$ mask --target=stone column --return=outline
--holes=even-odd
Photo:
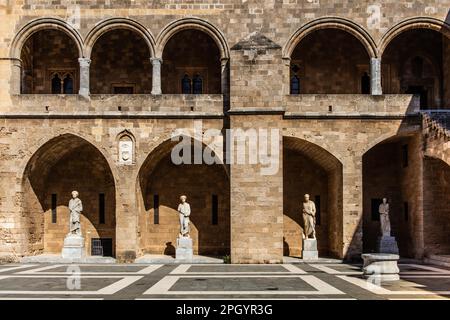
[[[228,95],[229,93],[229,83],[228,79],[229,71],[228,63],[229,59],[227,58],[222,58],[221,61],[221,93],[224,95]]]
[[[10,94],[19,94],[21,93],[22,73],[22,67],[21,60],[17,59],[11,59],[11,77],[10,90]]]
[[[79,58],[78,61],[79,61],[80,69],[80,81],[79,94],[85,96],[89,96],[90,93],[89,88],[89,84],[90,76],[89,69],[91,60],[87,58]]]
[[[371,85],[371,94],[374,95],[382,95],[381,74],[381,59],[379,58],[371,58],[370,61],[370,65]]]
[[[161,85],[161,69],[162,59],[160,58],[151,58],[150,60],[152,64],[152,89],[151,94],[155,95],[159,95],[162,94]]]

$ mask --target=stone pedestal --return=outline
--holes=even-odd
[[[363,273],[364,277],[376,280],[385,281],[394,281],[399,280],[399,269],[397,263],[399,259],[399,255],[395,254],[375,253],[369,254],[361,254],[364,261],[363,269]]]
[[[317,240],[318,239],[303,239],[302,252],[302,259],[305,260],[318,260]]]
[[[382,253],[399,254],[399,251],[397,243],[395,237],[389,236],[382,236],[378,238],[377,243],[377,252]]]
[[[62,251],[62,258],[65,259],[81,259],[85,258],[84,238],[80,235],[67,235],[65,239],[64,240],[64,245]]]
[[[179,236],[177,239],[177,243],[176,254],[175,258],[177,261],[184,262],[192,262],[193,260],[193,242],[192,238],[188,237]]]

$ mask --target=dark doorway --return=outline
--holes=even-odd
[[[409,86],[406,92],[404,93],[411,94],[415,94],[420,95],[420,109],[428,109],[428,90],[422,86]]]
[[[92,239],[91,240],[91,255],[94,256],[104,256],[111,257],[113,256],[112,243],[112,238],[94,238]]]

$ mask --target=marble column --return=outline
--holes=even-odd
[[[162,94],[161,85],[161,69],[162,59],[158,58],[151,58],[150,60],[152,64],[152,89],[151,94],[155,95],[159,95]]]
[[[80,69],[80,81],[79,94],[85,96],[89,96],[90,92],[89,89],[90,85],[89,84],[90,76],[89,69],[91,60],[87,58],[79,58],[78,61],[79,61]]]
[[[370,63],[371,86],[371,94],[374,95],[382,95],[381,74],[381,59],[379,58],[371,58]]]
[[[221,61],[221,93],[225,95],[228,95],[229,93],[229,85],[228,81],[229,71],[228,63],[229,59],[227,58],[222,58]]]

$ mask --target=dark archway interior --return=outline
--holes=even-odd
[[[230,250],[230,188],[228,175],[223,164],[174,164],[171,159],[171,151],[176,142],[169,141],[162,144],[151,153],[140,170],[139,179],[141,206],[139,217],[140,254],[167,254],[171,255],[175,254],[176,241],[179,231],[179,217],[177,208],[180,201],[179,197],[184,194],[188,197],[187,201],[191,207],[191,237],[193,238],[194,254],[220,256],[229,254]],[[210,150],[200,144],[201,151]]]
[[[81,228],[85,241],[85,245],[88,255],[91,251],[92,239],[102,238],[111,240],[111,248],[104,254],[114,256],[115,238],[115,186],[113,177],[108,164],[102,154],[92,145],[86,141],[73,135],[67,134],[53,139],[42,146],[33,156],[27,166],[24,176],[24,215],[29,223],[30,249],[33,253],[61,253],[64,239],[69,230],[69,215],[68,204],[73,190],[77,190],[84,206],[81,219]]]
[[[77,47],[73,40],[63,32],[58,30],[50,29],[38,31],[33,34],[28,38],[23,47],[21,53],[22,66],[21,89],[21,93],[28,94],[74,94],[78,93],[79,81],[79,71],[78,60],[79,56]]]
[[[90,71],[90,92],[94,94],[150,94],[152,89],[152,71],[149,48],[144,39],[137,33],[133,31],[125,29],[115,29],[104,34],[97,40],[92,49]]]
[[[311,200],[315,202],[317,211],[316,218],[316,233],[318,244],[319,255],[340,257],[342,249],[339,239],[342,239],[342,166],[338,159],[320,147],[309,142],[295,138],[285,137],[283,145],[283,176],[284,250],[284,256],[301,256],[303,224],[302,205],[304,194],[309,194]]]
[[[188,29],[180,31],[173,36],[167,43],[164,49],[163,55],[162,74],[162,92],[172,94],[190,94],[221,94],[221,72],[220,51],[213,39],[207,34],[201,31]]]
[[[291,90],[291,94],[344,94],[367,93],[367,78],[370,74],[370,60],[367,52],[365,48],[358,39],[348,32],[338,29],[332,29],[322,29],[312,32],[300,41],[294,50],[291,56],[291,68],[290,72]],[[298,82],[298,92],[295,86]]]
[[[420,95],[421,105],[421,109],[437,109],[445,107],[445,98],[449,98],[449,90],[450,72],[445,69],[450,67],[449,58],[445,58],[450,52],[449,40],[439,32],[428,29],[414,29],[403,32],[390,42],[384,52],[382,58],[382,80],[383,92],[389,94],[410,93]]]

